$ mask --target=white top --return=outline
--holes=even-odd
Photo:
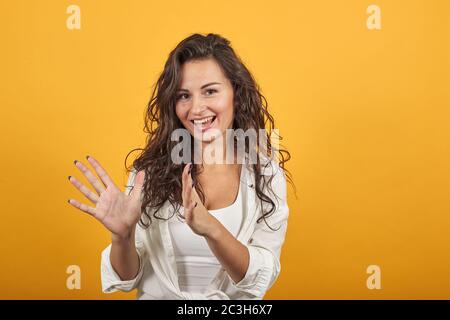
[[[184,300],[205,299],[209,300],[224,299],[262,299],[278,277],[281,271],[280,256],[286,233],[289,213],[289,208],[287,204],[286,179],[283,171],[275,160],[269,160],[274,165],[267,165],[261,162],[261,172],[264,178],[274,175],[271,184],[276,195],[274,201],[276,205],[275,211],[266,219],[268,224],[276,231],[270,229],[264,221],[256,222],[261,216],[261,201],[257,198],[254,186],[255,180],[253,169],[250,165],[243,166],[242,185],[242,192],[243,222],[235,238],[247,247],[249,254],[249,264],[245,276],[236,284],[223,267],[220,269],[206,290],[202,293],[194,293],[182,290],[179,285],[175,255],[167,219],[174,214],[174,207],[167,201],[155,215],[165,219],[157,219],[153,217],[154,210],[146,210],[152,217],[152,224],[146,229],[136,225],[135,242],[140,264],[138,273],[134,279],[128,280],[121,280],[110,263],[110,257],[111,243],[102,251],[101,260],[101,274],[102,292],[109,293],[120,291],[127,292],[137,288],[136,298],[156,300],[163,299],[180,299]],[[133,170],[129,176],[125,193],[129,195],[137,172]]]
[[[182,218],[175,214],[169,221],[169,229],[173,245],[177,269],[178,279],[180,290],[190,292],[203,293],[221,268],[221,264],[213,253],[204,237],[194,233]],[[208,210],[211,214],[223,224],[225,228],[236,237],[243,220],[243,211],[241,189],[241,180],[237,196],[232,204],[224,208]]]

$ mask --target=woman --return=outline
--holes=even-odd
[[[73,177],[68,178],[96,207],[89,207],[73,199],[69,203],[99,220],[112,234],[111,244],[102,252],[101,271],[103,292],[128,291],[137,288],[137,299],[261,299],[280,274],[280,254],[286,231],[289,210],[287,205],[286,178],[284,164],[290,157],[289,152],[273,147],[269,139],[274,128],[274,121],[253,77],[232,49],[228,40],[216,34],[193,34],[179,43],[171,53],[157,82],[148,106],[145,130],[149,133],[148,143],[130,169],[126,191],[122,193],[97,160],[88,155],[87,159],[100,178],[100,182],[81,161],[74,162],[96,190],[96,195]],[[264,129],[268,121],[270,129],[263,135],[243,136],[235,133]],[[274,158],[276,153],[281,160],[278,164]]]

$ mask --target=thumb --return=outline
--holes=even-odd
[[[143,169],[136,174],[134,185],[134,186],[131,192],[131,197],[135,200],[140,200],[140,196],[143,188],[143,186],[145,179],[145,172]]]

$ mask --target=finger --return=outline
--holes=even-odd
[[[202,203],[198,194],[195,187],[192,187],[191,190],[191,198],[193,201],[197,201]]]
[[[187,199],[188,203],[190,203],[192,199],[192,189],[193,191],[192,184],[191,180],[188,174],[188,177],[186,179],[185,195],[186,199]]]
[[[79,169],[91,184],[97,192],[99,194],[105,190],[106,189],[104,185],[99,181],[97,177],[95,177],[91,171],[81,162],[77,160],[74,161],[76,167]]]
[[[189,171],[191,172],[189,172],[189,176],[190,186],[191,184],[193,188],[194,187],[193,172],[192,174],[193,168],[193,163],[192,166]]]
[[[69,176],[69,180],[71,183],[73,185],[84,195],[93,203],[95,204],[97,203],[99,198],[98,195],[93,192],[74,177],[73,176]]]
[[[187,173],[187,181],[188,185],[192,186],[192,181],[193,183],[192,176],[192,172],[191,167],[190,165]]]
[[[106,187],[113,187],[117,188],[116,184],[115,184],[107,173],[106,171],[101,165],[95,158],[91,156],[86,157],[88,161],[93,167],[96,172]]]
[[[188,204],[188,200],[186,196],[187,185],[188,183],[187,178],[189,167],[190,164],[188,163],[184,168],[182,174],[182,193],[183,203],[183,207],[187,208]]]
[[[196,189],[194,181],[192,177],[192,174],[189,174],[188,177],[188,182],[187,184],[189,187],[190,194],[186,197],[195,201],[200,201],[200,197],[199,197],[197,192]]]
[[[70,204],[76,208],[94,217],[95,217],[95,209],[80,202],[74,199],[69,199],[68,202]]]
[[[189,206],[185,214],[186,220],[189,224],[192,221],[195,207],[197,206],[197,202],[193,201],[191,201]]]
[[[202,204],[203,203],[200,198],[197,192],[194,180],[193,179],[192,174],[190,174],[189,177],[189,185],[191,186],[190,190],[190,194],[189,198],[192,200]]]
[[[142,194],[143,185],[145,181],[145,172],[143,169],[136,174],[133,188],[130,194],[131,197],[135,200],[140,200],[141,192]]]

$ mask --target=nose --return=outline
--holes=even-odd
[[[208,107],[207,106],[201,98],[201,97],[193,95],[192,102],[191,114],[194,116],[201,116]]]

